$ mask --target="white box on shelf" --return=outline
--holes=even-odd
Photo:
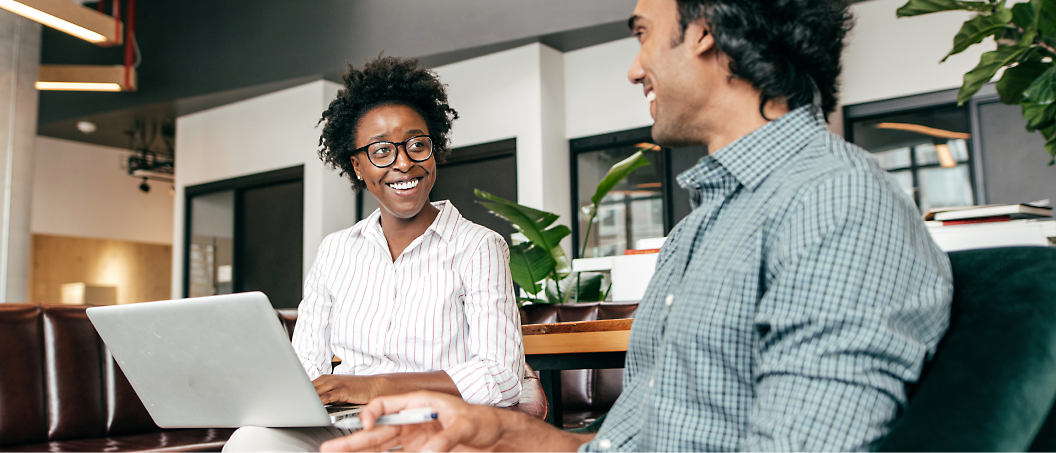
[[[949,252],[953,251],[997,247],[1020,246],[1052,246],[1056,240],[1056,220],[1035,220],[1017,220],[998,222],[943,226],[940,222],[927,222],[929,231],[935,241],[943,251]]]
[[[637,302],[641,300],[646,288],[654,273],[658,254],[654,253],[644,254],[578,259],[572,261],[573,271],[582,272],[592,271],[599,272],[609,271],[612,287],[610,292],[613,302]]]

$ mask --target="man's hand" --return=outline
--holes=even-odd
[[[320,376],[312,382],[323,404],[339,403],[360,404],[365,404],[378,395],[376,382],[373,376],[332,375],[328,374]]]
[[[574,451],[580,445],[590,440],[593,436],[566,433],[548,425],[544,422],[519,412],[486,406],[468,404],[456,397],[433,392],[416,392],[409,394],[378,398],[365,407],[360,414],[364,430],[345,437],[328,441],[321,446],[321,451],[384,451],[399,446],[408,451],[509,451],[513,450],[536,451]],[[374,426],[375,420],[382,415],[396,413],[404,409],[430,407],[438,413],[438,421],[430,423],[396,426]]]

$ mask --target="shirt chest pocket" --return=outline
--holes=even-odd
[[[461,276],[456,272],[443,270],[416,274],[411,283],[404,288],[393,313],[395,323],[401,327],[399,335],[420,340],[433,340],[451,335],[460,329],[464,322],[463,309],[461,301],[464,293]]]

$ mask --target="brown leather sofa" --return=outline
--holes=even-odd
[[[7,451],[124,451],[135,450],[218,451],[234,429],[204,429],[162,430],[156,426],[86,316],[85,306],[23,304],[0,304],[0,439],[0,449]]]
[[[162,429],[157,427],[90,323],[83,306],[24,304],[0,304],[0,451],[219,451],[234,429]],[[530,372],[522,383],[525,390],[517,409],[542,418],[546,417],[546,402],[535,376]],[[297,320],[295,310],[278,310],[278,316],[289,334]]]
[[[622,391],[623,369],[572,370],[561,371],[562,419],[565,429],[578,428],[585,426],[609,410]],[[529,305],[522,308],[521,315],[522,324],[545,324],[559,322],[573,322],[633,318],[639,304],[611,303],[581,303],[558,305]]]

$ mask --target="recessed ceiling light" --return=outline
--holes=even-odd
[[[76,125],[77,129],[81,132],[85,134],[91,134],[97,130],[97,126],[95,123],[88,121],[79,121]]]

